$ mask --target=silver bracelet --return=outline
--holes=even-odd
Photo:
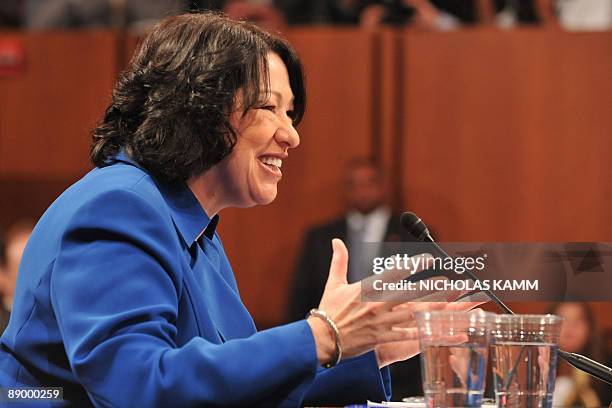
[[[332,332],[334,337],[335,343],[335,347],[336,355],[334,360],[323,365],[324,368],[330,368],[336,366],[340,362],[342,355],[342,351],[338,329],[334,321],[330,318],[328,314],[322,310],[314,308],[308,312],[307,317],[312,316],[322,319],[328,325]]]

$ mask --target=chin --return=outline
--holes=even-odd
[[[257,205],[265,205],[269,204],[273,202],[277,196],[277,191],[276,187],[274,188],[264,190],[266,191],[261,191],[257,194],[255,194],[253,198],[253,202]]]
[[[261,205],[265,205],[270,204],[274,201],[276,197],[276,193],[274,194],[269,196],[264,199],[259,201],[258,204]]]

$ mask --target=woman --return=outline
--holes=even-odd
[[[582,354],[597,361],[607,364],[605,353],[592,309],[587,303],[567,302],[556,305],[550,312],[564,318],[559,339],[559,347],[565,351]],[[559,360],[559,364],[553,399],[553,405],[561,407],[585,407],[590,408],[608,406],[612,400],[612,394],[608,385],[571,366],[563,360]]]
[[[36,227],[24,253],[10,325],[1,340],[0,387],[51,386],[63,387],[65,403],[80,406],[178,407],[183,406],[297,406],[306,402],[340,402],[389,398],[388,364],[414,355],[418,350],[411,330],[400,330],[413,324],[410,304],[360,303],[360,285],[346,283],[347,250],[341,241],[335,240],[329,278],[319,309],[304,320],[257,333],[251,318],[240,299],[232,271],[216,231],[220,211],[227,207],[247,207],[274,201],[283,161],[300,140],[294,127],[304,114],[305,94],[301,65],[293,49],[284,41],[246,23],[232,21],[211,13],[176,16],[161,22],[148,35],[114,91],[112,103],[94,134],[91,157],[97,167],[65,192],[49,208]]]

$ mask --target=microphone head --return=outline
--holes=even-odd
[[[431,240],[431,238],[427,227],[419,217],[415,214],[411,212],[404,212],[400,218],[400,222],[403,227],[412,235],[419,241],[427,241]]]

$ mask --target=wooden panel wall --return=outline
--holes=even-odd
[[[2,37],[22,42],[25,48],[26,62],[23,72],[14,76],[0,77],[0,170],[2,174],[62,176],[73,176],[89,169],[87,156],[90,140],[90,131],[101,115],[110,98],[110,93],[116,77],[116,36],[107,32],[84,32],[77,34],[65,32],[61,33],[32,33]]]
[[[404,104],[403,89],[404,77],[403,44],[404,32],[390,29],[386,29],[377,34],[378,59],[379,69],[373,85],[379,89],[380,103],[376,106],[380,109],[378,126],[374,131],[373,135],[377,156],[381,163],[389,183],[391,205],[398,212],[404,211],[404,204],[402,195],[403,187],[403,175],[402,170],[403,162],[400,151],[396,148],[401,145],[403,137],[403,122]]]
[[[2,41],[17,43],[23,47],[25,58],[24,68],[13,74],[0,77],[0,219],[0,227],[6,227],[19,218],[37,218],[62,190],[90,168],[88,156],[91,129],[100,117],[110,98],[110,93],[116,77],[117,65],[116,54],[117,38],[113,33],[98,31],[81,32],[25,33],[3,33],[0,37]]]
[[[502,32],[484,30],[444,34],[413,34],[405,37],[404,124],[404,141],[401,151],[406,164],[403,168],[404,198],[413,202],[412,208],[441,232],[441,238],[448,241],[459,240],[612,241],[612,169],[608,164],[612,146],[612,116],[608,114],[612,101],[612,34],[573,34],[533,30]]]

